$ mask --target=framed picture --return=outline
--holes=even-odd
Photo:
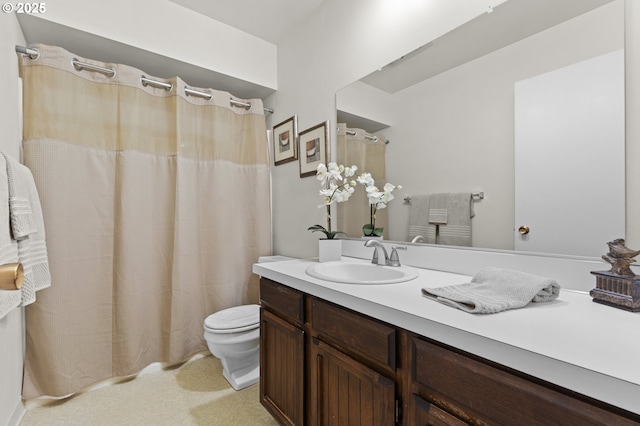
[[[274,162],[276,166],[279,165],[296,160],[298,157],[298,148],[297,139],[298,135],[297,124],[297,116],[294,116],[274,126],[273,131]]]
[[[325,121],[300,133],[299,140],[300,178],[316,175],[317,166],[322,163],[326,164],[328,156],[328,134],[329,122]]]

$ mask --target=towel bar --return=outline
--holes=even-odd
[[[17,263],[13,263],[5,264],[0,266],[0,290],[17,290],[21,288],[23,283],[24,277],[23,265],[19,262]]]
[[[472,193],[471,196],[474,201],[484,199],[484,192],[480,192],[476,193]],[[406,204],[410,204],[411,202],[411,198],[410,196],[406,196],[404,199],[404,201]]]

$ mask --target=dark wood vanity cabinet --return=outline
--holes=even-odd
[[[318,426],[335,425],[392,426],[396,424],[396,329],[385,324],[262,278],[261,283],[261,361],[260,394],[261,402],[282,425]]]
[[[418,425],[459,425],[463,424],[482,425],[590,425],[639,425],[640,417],[627,412],[625,417],[613,408],[542,381],[472,355],[412,334],[409,339],[411,382],[412,397],[409,411],[414,413]]]
[[[261,282],[261,371],[260,384],[261,402],[282,425],[300,425],[317,426],[338,425],[381,426],[390,425],[427,426],[497,425],[640,425],[640,416],[615,408],[475,356],[301,292],[262,277]]]

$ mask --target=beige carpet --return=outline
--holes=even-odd
[[[218,359],[209,355],[192,360],[178,368],[143,374],[132,380],[88,391],[62,401],[49,402],[45,405],[33,402],[27,403],[27,411],[20,426],[65,426],[166,425],[203,425],[273,426],[278,425],[259,402],[259,384],[254,385],[239,391],[234,391],[222,375],[222,368]]]

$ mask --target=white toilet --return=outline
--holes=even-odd
[[[259,382],[259,339],[260,331],[259,316],[260,309],[259,305],[253,304],[233,307],[215,313],[207,317],[204,322],[204,337],[210,352],[221,361],[223,369],[223,375],[235,390],[239,390]]]

